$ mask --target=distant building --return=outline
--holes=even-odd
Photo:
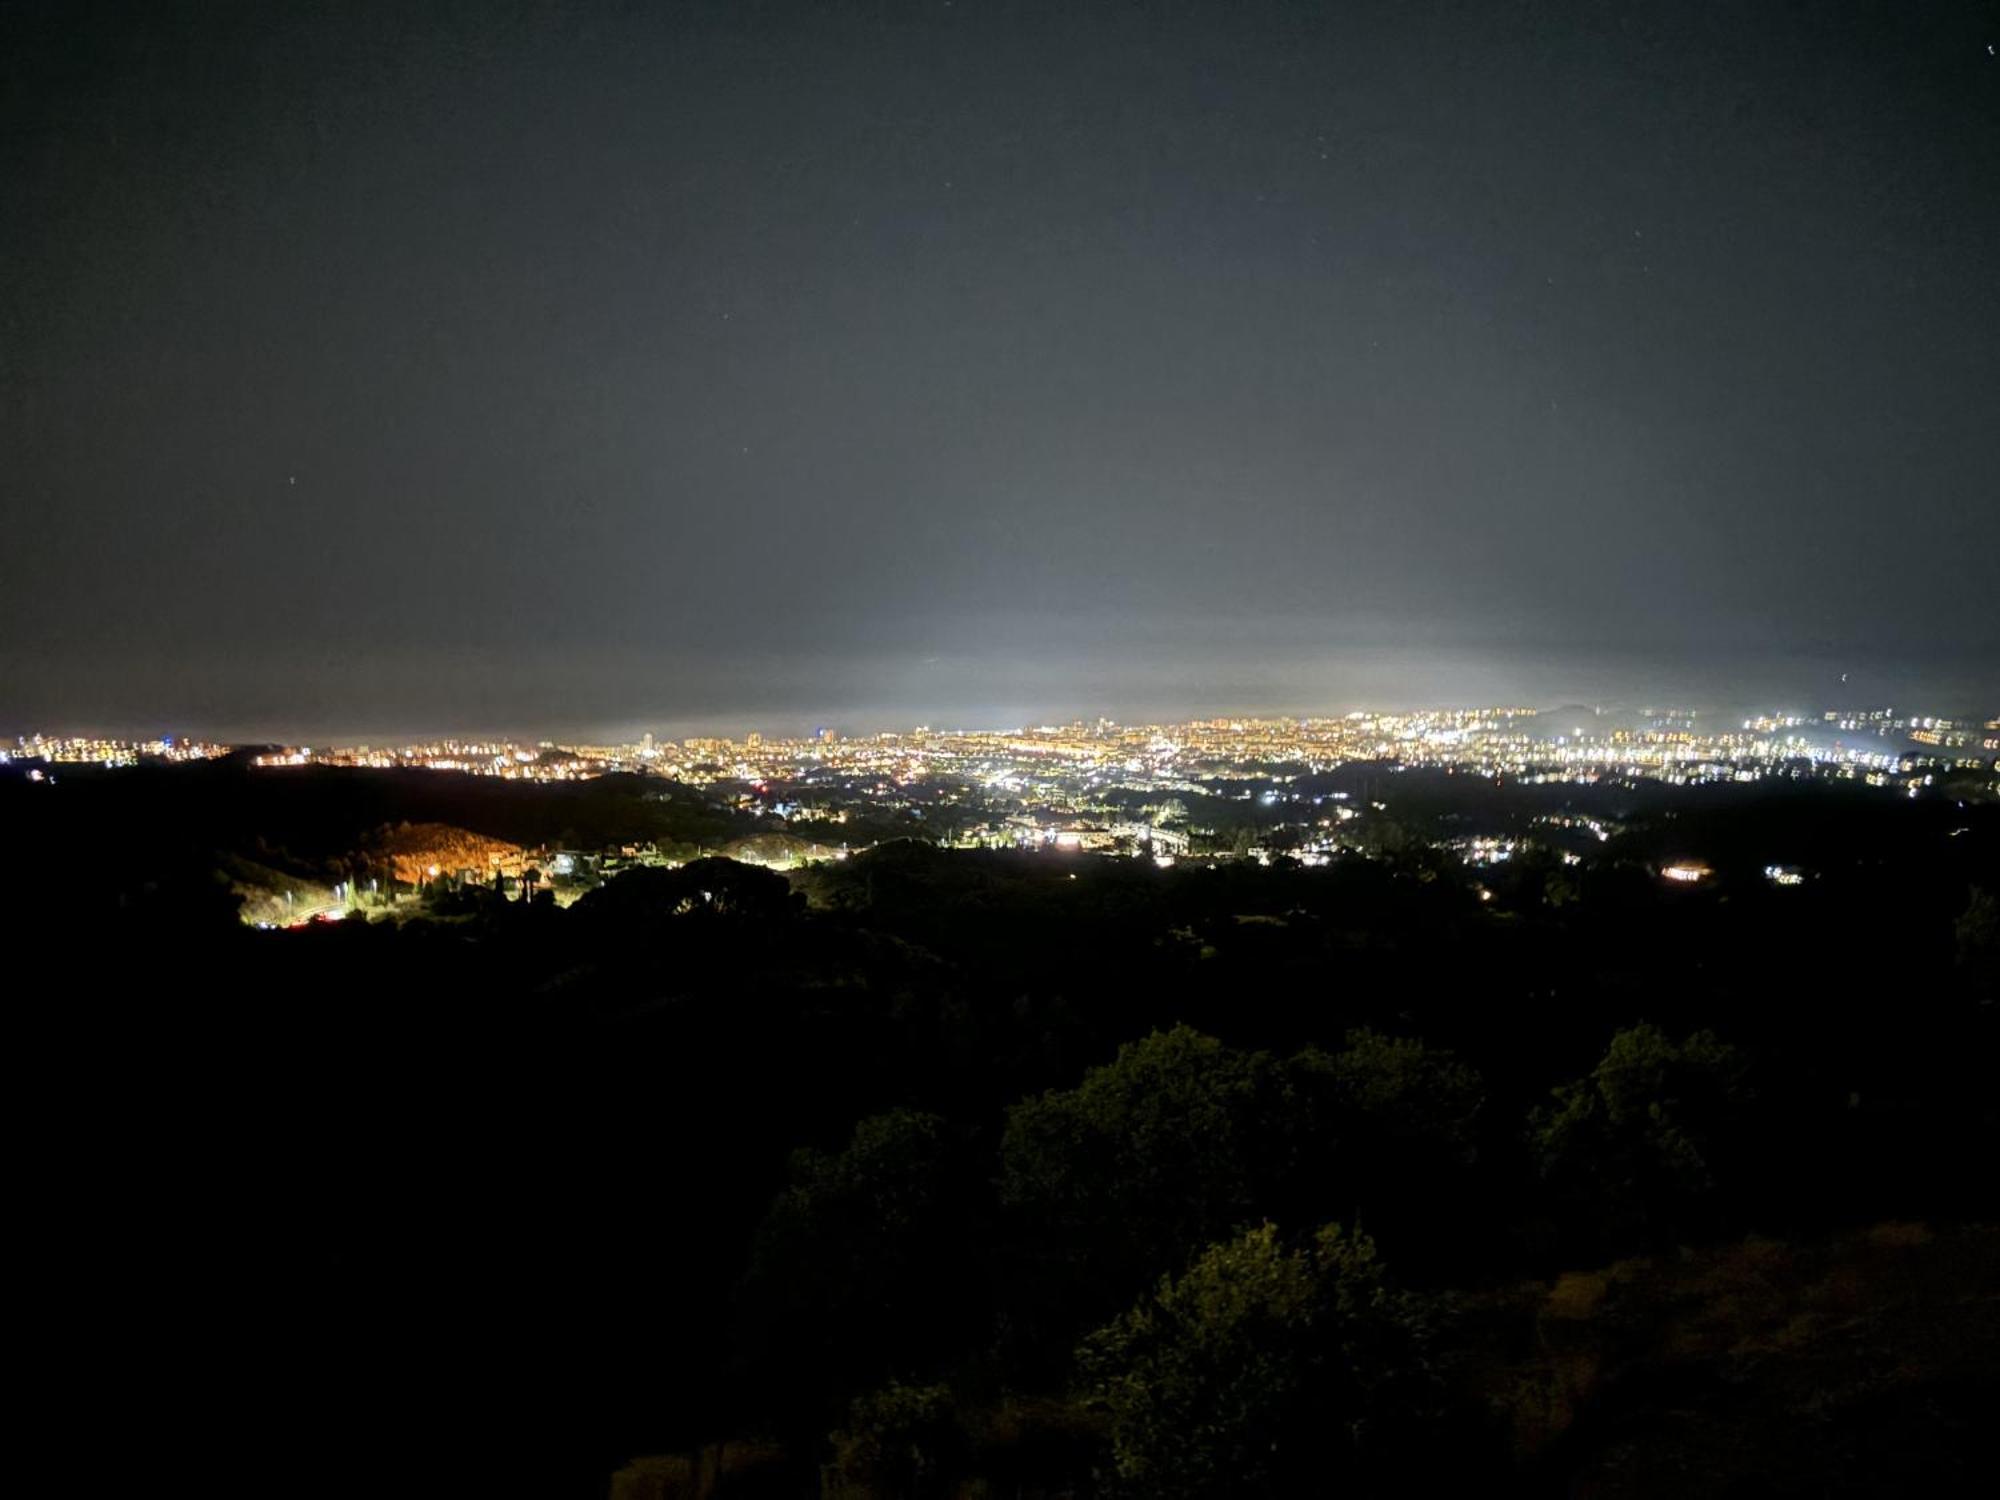
[[[1114,824],[1110,832],[1117,838],[1130,840],[1140,848],[1158,854],[1184,855],[1189,849],[1189,839],[1186,833],[1162,828],[1146,823],[1127,822]]]
[[[602,859],[600,855],[570,850],[558,850],[552,856],[550,862],[550,873],[559,879],[591,881],[600,878],[602,871]]]

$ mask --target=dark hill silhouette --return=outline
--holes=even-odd
[[[1979,1277],[1992,1271],[1994,1196],[1995,925],[2000,808],[1733,787],[1663,790],[1581,863],[1504,879],[1417,845],[1319,868],[946,850],[910,840],[787,876],[714,858],[616,875],[567,910],[482,889],[435,894],[403,919],[261,933],[241,923],[223,850],[281,879],[400,813],[521,838],[574,818],[732,820],[697,797],[630,780],[589,794],[361,774],[269,781],[226,765],[0,784],[15,861],[11,955],[24,982],[10,996],[26,1143],[19,1207],[36,1298],[18,1344],[44,1378],[26,1423],[45,1443],[124,1471],[201,1472],[211,1493],[460,1492],[592,1496],[633,1456],[679,1453],[812,1492],[824,1464],[891,1492],[914,1452],[939,1484],[980,1481],[1045,1494],[1090,1492],[1118,1443],[1142,1454],[1143,1413],[1255,1436],[1201,1372],[1200,1349],[1266,1349],[1259,1390],[1352,1396],[1307,1313],[1337,1284],[1301,1281],[1325,1225],[1363,1226],[1386,1299],[1365,1369],[1396,1385],[1416,1427],[1371,1426],[1388,1448],[1308,1447],[1311,1472],[1365,1492],[1380,1461],[1415,1488],[1546,1493],[1655,1465],[1813,1489],[1830,1470],[1807,1437],[1816,1400],[1841,1415],[1838,1451],[1875,1476],[1906,1450],[1940,1483],[1983,1462]],[[1406,782],[1398,813],[1518,818],[1542,805],[1447,777]],[[1888,1220],[1928,1222],[1936,1256],[1841,1249]],[[1649,866],[1668,842],[1716,865],[1713,882],[1672,889]],[[1774,888],[1756,862],[1771,848],[1824,866],[1800,887]],[[1607,1278],[1602,1310],[1560,1324],[1566,1278]],[[1257,1299],[1210,1297],[1218,1266],[1268,1271]],[[1762,1362],[1749,1375],[1701,1340],[1739,1326]],[[1095,1406],[1077,1347],[1113,1325],[1089,1378],[1132,1381]],[[1783,1251],[1740,1288],[1733,1248],[1752,1236]],[[1162,1303],[1158,1276],[1208,1269]]]

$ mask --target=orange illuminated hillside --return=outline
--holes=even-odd
[[[528,863],[526,851],[519,846],[442,823],[404,823],[385,831],[379,845],[380,856],[389,863],[395,881],[415,884],[444,875],[453,875],[469,871],[486,878],[497,872],[512,877],[520,876]]]

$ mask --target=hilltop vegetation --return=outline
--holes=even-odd
[[[1894,1493],[1909,1474],[1945,1491],[1992,1466],[1978,1418],[1994,1401],[1994,946],[1997,826],[1980,808],[1940,821],[1915,805],[1812,834],[1841,857],[1796,890],[1730,875],[1795,803],[1724,820],[1706,845],[1697,801],[1671,807],[1675,849],[1716,863],[1714,883],[1673,889],[1645,864],[1645,822],[1576,867],[1552,859],[1475,873],[1425,847],[1316,868],[962,852],[900,842],[796,878],[713,858],[618,876],[568,907],[468,890],[434,917],[279,933],[244,929],[197,819],[119,790],[116,803],[155,843],[90,860],[56,847],[37,856],[100,895],[30,890],[29,956],[63,976],[22,1008],[36,1117],[64,1122],[37,1158],[28,1195],[51,1305],[34,1347],[96,1450],[174,1466],[229,1455],[223,1489],[591,1496],[749,1495],[1480,1493]],[[391,809],[506,836],[466,807],[339,785],[323,817],[262,825],[269,846],[302,858]],[[226,1440],[191,1416],[229,1410]]]

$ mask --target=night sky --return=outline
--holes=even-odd
[[[1124,715],[1648,693],[2000,705],[2000,13],[1992,3],[1192,4],[170,4],[6,4],[0,17],[0,729],[360,736],[440,731],[992,723],[1101,711]]]

